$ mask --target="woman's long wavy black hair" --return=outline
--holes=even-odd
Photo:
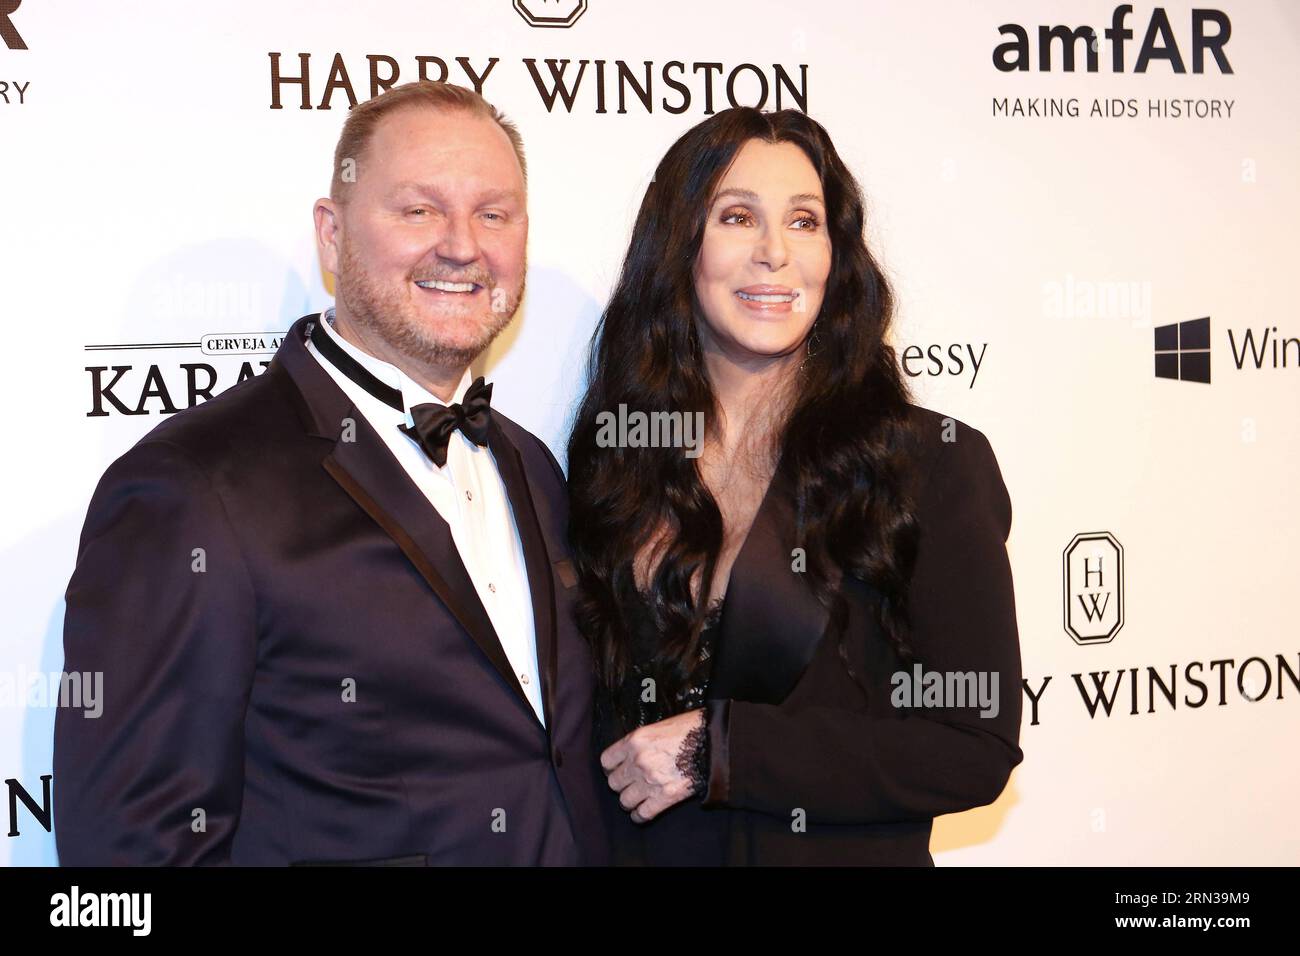
[[[796,144],[805,152],[821,180],[832,249],[831,268],[802,378],[776,439],[777,475],[793,490],[799,540],[807,555],[806,581],[841,626],[846,609],[828,572],[831,564],[877,589],[881,626],[900,658],[908,661],[906,592],[917,550],[918,528],[905,487],[911,424],[908,389],[886,335],[894,311],[891,287],[865,244],[863,194],[821,125],[795,109],[764,114],[751,107],[721,111],[683,134],[664,155],[641,204],[619,279],[592,338],[586,389],[568,445],[572,549],[580,583],[577,622],[593,649],[600,692],[614,701],[629,669],[630,608],[642,601],[633,567],[637,554],[661,528],[671,529],[646,594],[660,636],[661,701],[689,679],[725,529],[719,508],[691,459],[679,448],[598,446],[598,415],[618,410],[702,412],[712,422],[718,409],[697,338],[697,323],[703,321],[692,276],[714,192],[741,147],[752,139]],[[700,578],[698,602],[690,584]]]

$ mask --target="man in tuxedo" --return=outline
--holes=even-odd
[[[108,468],[90,505],[66,602],[65,669],[103,672],[105,701],[98,720],[64,708],[55,718],[54,830],[62,864],[604,864],[608,844],[597,796],[603,783],[591,742],[592,664],[571,617],[576,583],[564,541],[567,504],[563,474],[544,443],[490,407],[491,386],[470,378],[469,365],[511,320],[523,295],[526,265],[526,168],[517,130],[480,96],[452,85],[421,82],[395,88],[353,109],[337,146],[330,198],[315,203],[315,229],[323,267],[337,278],[335,308],[297,320],[265,373],[161,424]]]

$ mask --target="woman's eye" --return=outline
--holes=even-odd
[[[723,216],[722,221],[724,223],[730,223],[734,220],[739,219],[749,220],[750,218],[747,213],[738,211],[728,213]]]
[[[809,215],[807,216],[802,216],[795,220],[795,224],[802,223],[808,223],[808,226],[801,231],[810,231],[815,230],[819,225],[819,221],[814,217]]]

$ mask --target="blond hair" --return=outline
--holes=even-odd
[[[415,106],[421,106],[447,111],[459,111],[494,120],[509,138],[527,185],[527,168],[522,139],[516,127],[505,115],[476,92],[450,83],[421,80],[398,85],[352,108],[343,126],[334,154],[334,166],[329,195],[335,202],[345,199],[346,189],[355,179],[344,179],[344,168],[353,167],[366,150],[378,124],[387,115],[399,109]]]

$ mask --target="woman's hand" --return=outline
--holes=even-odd
[[[691,732],[705,733],[705,710],[696,709],[636,729],[606,749],[600,757],[610,788],[619,794],[620,803],[636,823],[646,822],[693,794],[697,787],[689,774],[690,754],[683,754],[683,745]],[[692,738],[691,744],[699,746],[698,738]]]

